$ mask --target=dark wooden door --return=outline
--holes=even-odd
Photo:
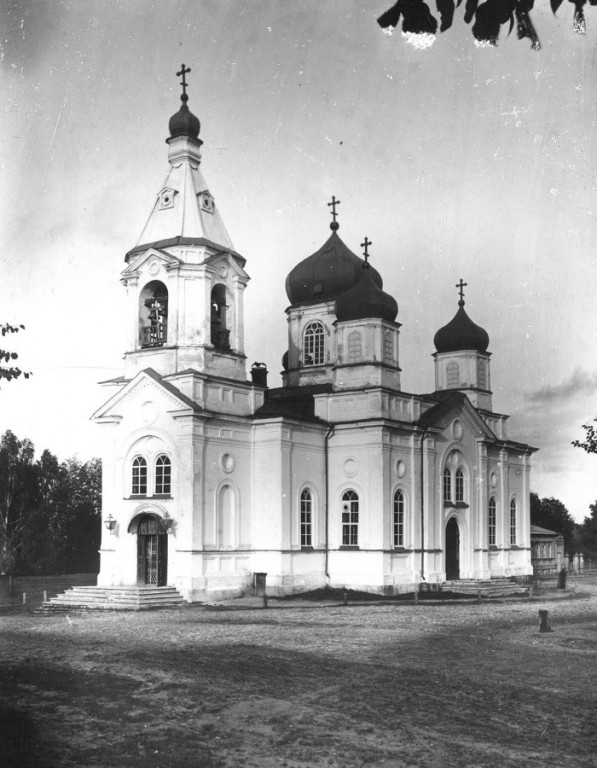
[[[167,535],[163,533],[157,520],[147,517],[140,522],[138,528],[137,553],[137,582],[144,585],[161,586],[167,586]]]
[[[446,580],[456,580],[460,578],[459,559],[460,543],[459,528],[456,518],[451,518],[446,526],[445,547],[445,556]]]

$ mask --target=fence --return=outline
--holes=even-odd
[[[45,592],[46,597],[51,597],[73,586],[92,586],[97,584],[97,574],[71,574],[52,576],[0,576],[0,606],[6,606],[24,604],[41,604]]]

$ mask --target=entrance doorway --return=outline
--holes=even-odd
[[[459,560],[460,544],[459,526],[456,518],[452,517],[447,523],[445,535],[445,559],[446,579],[450,581],[460,579],[460,574]]]
[[[159,519],[153,516],[145,515],[139,522],[137,530],[137,584],[156,586],[167,586],[167,551],[168,537],[161,527]]]

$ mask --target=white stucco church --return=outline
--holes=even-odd
[[[169,121],[168,154],[170,169],[137,243],[126,255],[122,279],[128,303],[123,377],[105,383],[109,398],[93,417],[106,433],[103,460],[103,535],[98,585],[171,585],[189,602],[250,592],[256,573],[267,573],[267,590],[276,595],[329,585],[392,593],[414,591],[421,583],[531,575],[529,502],[531,446],[507,439],[506,416],[493,412],[488,334],[470,319],[464,308],[462,280],[457,313],[434,337],[435,391],[417,396],[400,390],[398,303],[383,290],[382,277],[368,262],[367,239],[362,259],[341,240],[333,197],[331,233],[318,251],[291,268],[286,282],[288,341],[281,388],[268,388],[266,367],[255,363],[247,377],[244,343],[243,295],[249,280],[244,257],[236,252],[201,170],[200,122],[188,109],[184,65],[182,107]]]

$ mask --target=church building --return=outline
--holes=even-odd
[[[282,387],[268,388],[266,366],[257,362],[246,372],[243,299],[249,281],[245,258],[236,251],[201,171],[200,121],[188,109],[184,64],[182,106],[169,122],[168,157],[170,169],[136,245],[126,255],[122,281],[128,298],[123,376],[105,383],[109,398],[93,417],[105,432],[100,586],[147,585],[175,587],[186,601],[200,601],[251,593],[256,574],[266,574],[269,594],[287,594],[330,585],[390,594],[416,591],[422,584],[530,576],[530,458],[535,448],[507,439],[506,416],[493,411],[488,334],[471,320],[465,309],[462,279],[457,314],[434,336],[435,391],[418,395],[402,392],[396,300],[384,291],[382,277],[370,263],[367,237],[361,259],[340,239],[335,197],[331,203],[331,233],[320,248],[291,269],[286,280],[288,347],[283,359]]]

